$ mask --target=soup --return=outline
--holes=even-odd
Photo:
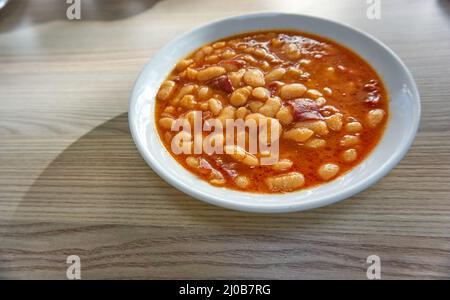
[[[379,142],[385,128],[388,117],[388,103],[387,94],[382,81],[372,67],[353,51],[326,38],[295,31],[267,31],[242,34],[226,38],[204,46],[179,62],[161,86],[156,97],[156,126],[164,146],[181,165],[210,184],[227,188],[259,193],[279,193],[303,189],[328,182],[346,173],[363,161]],[[243,131],[227,130],[231,125],[226,120],[236,122],[240,120],[246,124],[256,124],[256,133],[245,126]],[[256,148],[250,149],[253,137],[258,139]],[[206,151],[206,145],[212,145],[214,149],[223,151]],[[180,124],[192,125],[187,129],[180,130]],[[269,155],[272,163],[263,163]],[[276,148],[276,156],[269,152]],[[262,147],[261,140],[269,147]]]

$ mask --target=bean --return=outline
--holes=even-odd
[[[259,113],[269,117],[274,117],[279,110],[281,106],[281,99],[278,97],[272,97],[267,100],[263,106],[259,108]]]
[[[162,117],[173,117],[173,113],[174,114],[176,110],[175,107],[171,106],[167,106],[163,111],[161,114]]]
[[[320,107],[324,106],[326,103],[326,99],[323,97],[317,97],[319,98],[315,99],[316,104]]]
[[[236,55],[235,51],[231,50],[232,49],[229,49],[225,50],[222,54],[222,58],[227,59],[229,59],[235,56]]]
[[[356,149],[348,149],[344,151],[343,151],[341,155],[342,159],[346,162],[352,162],[357,159],[358,154]]]
[[[343,115],[341,114],[335,114],[327,118],[326,119],[325,121],[329,129],[333,130],[334,131],[339,131],[341,130],[343,125],[343,120],[342,122]]]
[[[318,172],[319,178],[320,176],[323,180],[327,181],[336,176],[340,169],[338,165],[330,163],[328,163],[319,167]]]
[[[329,132],[326,122],[321,120],[318,120],[314,121],[304,121],[295,123],[294,127],[298,128],[301,127],[307,128],[312,130],[316,134],[320,136],[326,136]]]
[[[190,65],[194,62],[193,61],[192,59],[183,59],[185,60],[181,60],[176,66],[176,70],[180,72],[184,70]]]
[[[237,186],[241,188],[245,188],[249,186],[250,184],[250,179],[246,176],[237,176],[234,181]]]
[[[292,79],[296,79],[300,78],[303,73],[304,72],[300,69],[293,67],[289,67],[285,75],[285,77],[288,77]]]
[[[259,70],[257,69],[250,69],[246,71],[243,77],[245,83],[253,87],[255,87],[264,86],[265,84],[264,74]]]
[[[291,84],[287,84],[281,87],[280,91],[280,95],[283,100],[287,100],[302,97],[306,91],[306,87],[302,84],[298,83],[295,83]]]
[[[367,116],[367,122],[369,126],[373,128],[377,126],[383,119],[385,115],[385,111],[381,109],[374,109],[370,111],[369,112]]]
[[[250,95],[252,91],[252,88],[248,86],[246,87],[240,88],[234,91],[230,97],[230,104],[237,107],[245,105],[247,102],[248,98]]]
[[[275,191],[282,192],[290,191],[303,186],[305,182],[305,179],[302,173],[296,172],[292,172],[284,174],[269,177],[265,181],[266,184],[271,191]]]
[[[204,59],[205,55],[205,53],[201,50],[200,50],[196,52],[193,57],[194,61],[198,63],[202,61]]]
[[[243,76],[245,73],[245,69],[240,69],[240,70],[235,72],[231,72],[228,77],[230,80],[234,88],[239,88],[237,87],[241,86]]]
[[[219,62],[220,61],[220,57],[218,55],[212,54],[214,55],[210,55],[205,58],[205,62],[209,64],[215,64]]]
[[[190,156],[189,155],[186,159],[186,163],[189,167],[194,168],[194,169],[199,167],[199,163],[198,158]]]
[[[191,80],[196,80],[198,72],[198,71],[192,68],[188,67],[186,70],[186,77]]]
[[[252,90],[252,96],[260,100],[265,100],[269,98],[270,94],[269,90],[263,87],[258,87]]]
[[[253,57],[252,55],[248,54],[245,55],[241,58],[247,62],[252,65],[256,65],[258,64],[258,60]]]
[[[323,96],[323,94],[319,91],[314,89],[311,89],[307,90],[306,94],[309,98],[314,99],[316,99]]]
[[[253,100],[255,101],[250,101],[248,102],[248,106],[253,113],[254,113],[258,112],[260,108],[264,105],[264,103],[260,101],[257,101]]]
[[[293,166],[293,162],[289,159],[281,159],[273,165],[272,164],[272,169],[279,172],[287,171],[288,170]]]
[[[168,117],[164,117],[159,120],[159,126],[166,130],[170,130],[171,129],[173,124],[176,121],[172,118]]]
[[[284,138],[294,140],[295,142],[299,142],[302,143],[307,141],[314,133],[313,131],[307,128],[294,128],[284,132],[283,136]]]
[[[209,99],[212,95],[212,89],[206,86],[203,86],[198,89],[198,94],[197,94],[200,100],[204,100]]]
[[[340,146],[343,147],[351,147],[356,145],[360,143],[360,139],[358,136],[350,135],[344,135],[340,141]]]
[[[222,124],[224,127],[226,124],[226,120],[231,119],[229,120],[234,120],[235,118],[235,116],[236,108],[232,106],[228,105],[222,109],[218,117],[217,118]]]
[[[184,86],[183,86],[174,98],[172,98],[170,102],[172,106],[177,106],[182,98],[186,95],[190,94],[194,94],[198,86],[193,84],[189,84]]]
[[[266,82],[270,83],[270,82],[279,80],[283,77],[286,72],[286,69],[282,68],[278,68],[274,69],[265,76],[265,78]]]
[[[196,105],[197,103],[194,96],[192,95],[186,95],[184,96],[183,96],[179,103],[180,106],[185,108],[188,109],[193,109]]]
[[[259,121],[263,119],[267,119],[266,116],[263,115],[259,113],[250,113],[252,114],[248,114],[245,119],[246,121],[249,120],[253,120],[255,121],[257,125],[259,125]]]
[[[227,44],[226,43],[225,41],[219,41],[221,42],[217,42],[212,45],[212,46],[214,49],[218,49],[223,47]]]
[[[221,172],[213,168],[211,170],[210,179],[210,183],[214,185],[218,185],[220,186],[225,184],[226,182],[226,180]]]
[[[250,46],[248,47],[244,50],[245,53],[252,54],[254,53],[256,49],[254,47]]]
[[[288,43],[288,44],[283,45],[282,50],[288,59],[293,60],[298,59],[301,55],[300,51],[296,45],[292,43]]]
[[[213,67],[208,67],[199,71],[198,70],[197,78],[199,81],[204,82],[216,77],[217,77],[226,73],[226,72],[225,68],[217,66],[211,66]]]
[[[355,122],[351,122],[346,124],[345,126],[345,130],[349,133],[356,133],[362,131],[363,128],[361,123],[356,121]]]
[[[281,108],[280,109],[276,115],[276,117],[281,123],[282,124],[286,126],[290,124],[293,120],[293,115],[289,107],[285,106]]]
[[[208,100],[208,104],[209,110],[214,114],[212,115],[217,115],[221,112],[222,108],[222,103],[218,100],[214,98],[212,98]]]
[[[331,96],[332,94],[332,89],[328,87],[323,88],[323,92],[328,96]]]
[[[324,147],[326,145],[326,141],[322,139],[318,138],[310,138],[305,144],[306,147],[315,149]]]
[[[248,109],[244,107],[241,107],[236,110],[236,119],[243,119],[248,115],[249,111]]]
[[[214,48],[210,46],[206,46],[202,48],[202,52],[207,55],[211,54],[214,50]]]
[[[253,53],[254,53],[255,56],[260,58],[264,58],[267,54],[266,50],[265,50],[262,48],[256,48]]]
[[[163,101],[167,100],[171,95],[176,85],[175,81],[167,80],[162,83],[162,84],[157,95],[157,99]]]
[[[255,166],[259,165],[259,162],[257,157],[238,146],[234,145],[226,145],[224,148],[225,153],[229,155],[235,160],[249,166]]]
[[[275,47],[273,48],[278,48],[282,46],[284,43],[285,42],[280,39],[281,38],[275,37],[277,38],[272,38],[270,42],[271,46]]]

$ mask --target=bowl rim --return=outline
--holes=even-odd
[[[419,92],[413,76],[407,67],[396,53],[383,43],[371,35],[363,31],[343,22],[306,14],[301,14],[278,12],[261,12],[231,16],[218,19],[197,26],[171,40],[151,57],[141,70],[134,84],[130,98],[128,113],[129,126],[133,140],[140,154],[146,162],[161,178],[174,187],[190,196],[208,203],[222,207],[240,211],[259,213],[281,213],[307,210],[332,204],[346,199],[366,189],[388,174],[402,159],[406,154],[410,148],[417,134],[420,122],[421,112],[421,101]],[[353,31],[361,35],[375,43],[386,51],[398,63],[405,75],[406,80],[411,88],[412,98],[416,100],[417,117],[411,125],[407,140],[401,145],[401,149],[393,154],[385,163],[383,167],[378,169],[370,175],[362,179],[351,187],[315,200],[302,202],[294,204],[282,203],[275,206],[259,201],[252,203],[243,203],[231,198],[226,200],[218,198],[195,187],[187,185],[181,180],[175,179],[168,175],[163,166],[154,159],[148,156],[144,145],[139,139],[136,125],[137,119],[132,108],[137,100],[136,94],[139,81],[142,75],[157,58],[157,56],[197,31],[217,24],[226,21],[258,17],[276,17],[274,16],[296,17],[313,19],[317,21],[341,26],[348,30]],[[245,194],[246,192],[234,190],[234,192]],[[390,122],[388,122],[385,131],[388,129]],[[255,193],[255,200],[259,194]],[[352,173],[352,169],[347,173]],[[307,32],[314,34],[314,32]]]

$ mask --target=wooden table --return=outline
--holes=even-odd
[[[67,255],[77,255],[81,258],[81,278],[254,278],[281,279],[336,278],[366,279],[367,256],[374,254],[381,258],[382,278],[450,278],[450,4],[448,0],[381,1],[381,20],[370,20],[366,17],[367,1],[282,1],[278,0],[246,1],[176,1],[122,1],[82,0],[82,20],[67,21],[65,1],[55,0],[32,1],[14,0],[0,12],[0,278],[66,279]],[[208,205],[184,195],[160,179],[140,157],[130,136],[127,121],[128,100],[133,83],[148,58],[171,39],[193,27],[218,18],[249,12],[271,10],[311,14],[346,22],[372,34],[392,48],[404,61],[413,73],[422,96],[423,114],[419,133],[406,158],[387,176],[371,188],[343,202],[311,211],[276,215],[264,215],[236,212]]]

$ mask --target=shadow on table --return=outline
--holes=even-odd
[[[22,27],[58,20],[67,20],[66,13],[71,4],[67,4],[65,0],[11,0],[0,12],[0,32],[5,32]],[[90,0],[88,1],[81,1],[81,21],[112,21],[124,19],[142,13],[151,8],[157,3],[164,0]]]
[[[218,227],[232,227],[241,229],[268,228],[288,229],[294,227],[305,227],[312,228],[316,225],[332,224],[336,217],[345,218],[345,210],[341,204],[301,213],[280,214],[274,215],[253,214],[233,211],[213,206],[194,199],[173,188],[157,176],[146,164],[137,151],[130,135],[126,112],[95,128],[68,147],[52,161],[34,182],[16,210],[16,218],[50,221],[93,222],[141,225],[168,226],[194,226],[203,225],[207,228]]]

